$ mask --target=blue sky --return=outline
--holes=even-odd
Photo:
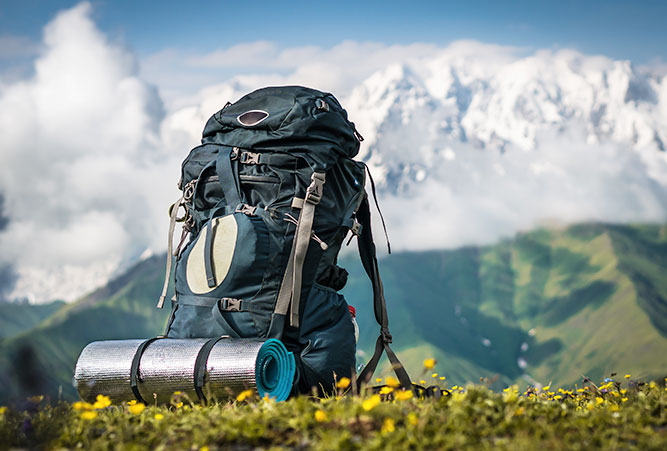
[[[188,49],[204,52],[241,43],[262,40],[271,41],[282,47],[311,44],[327,48],[345,40],[380,42],[386,44],[404,44],[426,42],[441,45],[459,39],[471,39],[498,44],[536,48],[572,48],[588,54],[603,54],[616,59],[628,59],[638,64],[667,60],[667,27],[663,26],[667,13],[667,2],[653,1],[521,1],[505,2],[476,0],[463,2],[431,1],[392,2],[382,1],[348,1],[324,2],[302,1],[281,2],[269,1],[181,1],[167,0],[159,2],[115,0],[93,1],[94,19],[102,31],[116,41],[125,44],[141,57],[169,48]],[[42,28],[59,10],[76,5],[76,0],[34,0],[12,1],[3,0],[0,9],[0,36],[24,37],[23,42],[39,42]]]

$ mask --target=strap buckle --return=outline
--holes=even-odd
[[[245,204],[240,204],[236,207],[235,212],[238,213],[242,213],[248,216],[255,216],[256,214],[257,207],[256,206],[252,206]]]
[[[355,236],[360,236],[362,228],[362,227],[361,223],[356,220],[354,217],[352,225],[350,228],[351,233]]]
[[[251,152],[242,152],[240,155],[240,163],[245,164],[249,164],[251,165],[260,163],[260,155],[259,153]]]
[[[242,312],[243,300],[234,298],[222,298],[219,302],[220,309],[224,311],[237,312]]]
[[[233,147],[230,153],[230,160],[232,160],[232,161],[238,158],[240,153],[240,148],[238,147]]]
[[[325,182],[325,173],[314,172],[311,176],[311,183],[308,187],[306,192],[305,201],[311,204],[317,205],[320,201],[323,193],[323,186]]]

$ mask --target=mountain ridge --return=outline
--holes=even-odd
[[[454,385],[486,378],[499,388],[513,383],[573,385],[584,375],[598,379],[613,371],[631,372],[638,377],[655,380],[667,374],[667,338],[665,300],[667,296],[667,283],[662,275],[667,267],[667,225],[616,225],[593,223],[553,229],[536,229],[488,246],[470,246],[448,251],[399,252],[380,260],[395,350],[416,381],[429,375],[418,372],[424,358],[433,357],[440,361],[436,370]],[[151,337],[162,333],[169,312],[154,309],[164,264],[160,255],[144,260],[108,286],[53,314],[50,318],[16,336],[0,341],[0,388],[0,402],[26,394],[47,394],[55,398],[59,391],[69,400],[76,396],[70,384],[73,365],[80,350],[92,340]],[[365,363],[372,351],[378,328],[373,317],[370,284],[356,257],[348,253],[338,262],[351,273],[343,292],[348,302],[356,307],[360,331],[358,363]],[[33,375],[30,385],[19,379],[27,374]],[[30,365],[21,364],[27,354]]]

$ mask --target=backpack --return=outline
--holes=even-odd
[[[165,283],[158,307],[162,308],[166,295],[173,255],[175,259],[174,277],[175,293],[165,335],[171,338],[194,338],[228,336],[235,338],[278,338],[295,355],[297,372],[293,393],[329,392],[335,388],[336,378],[354,378],[356,345],[354,325],[344,297],[338,292],[345,285],[348,273],[336,264],[341,244],[348,233],[357,236],[362,263],[372,282],[376,318],[381,327],[374,355],[357,379],[359,385],[369,381],[385,349],[402,385],[411,389],[410,379],[390,347],[391,340],[383,291],[371,231],[369,202],[365,189],[367,166],[353,160],[363,139],[333,95],[305,87],[287,86],[260,89],[226,105],[209,119],[203,131],[202,143],[191,151],[183,163],[179,187],[183,195],[170,209],[169,240]],[[184,223],[180,243],[173,249],[173,237],[176,222]]]

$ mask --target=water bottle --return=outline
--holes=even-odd
[[[354,325],[355,337],[355,343],[358,342],[359,334],[359,329],[358,324],[356,320],[356,310],[353,306],[349,305],[348,306],[348,307],[353,325]]]

